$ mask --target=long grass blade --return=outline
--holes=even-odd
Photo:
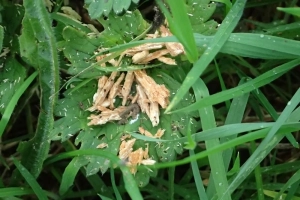
[[[231,33],[234,29],[243,13],[243,9],[247,0],[237,0],[237,1],[232,8],[222,23],[218,30],[213,39],[209,44],[207,48],[199,60],[196,62],[179,89],[171,102],[165,112],[168,113],[184,96],[192,85],[196,82],[199,77],[207,67],[210,62],[211,62],[230,36]]]

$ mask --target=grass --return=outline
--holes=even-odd
[[[5,1],[1,11],[0,42],[2,50],[0,73],[0,172],[0,199],[154,199],[260,199],[300,199],[299,135],[300,125],[300,93],[299,84],[300,46],[298,1],[285,2],[276,0],[263,2],[238,0],[233,2],[221,1],[217,5],[208,1],[183,1],[179,3],[157,1],[170,26],[173,36],[143,40],[145,33],[152,28],[144,18],[154,14],[144,13],[152,5],[150,0],[135,5],[136,1],[124,1],[120,5],[112,1],[100,4],[86,1],[88,10],[93,17],[98,19],[93,30],[85,24],[87,19],[77,20],[61,12],[62,0],[46,7],[40,2],[25,0],[21,6]],[[88,126],[89,108],[96,90],[98,78],[116,71],[125,72],[144,68],[150,77],[170,90],[170,103],[166,109],[161,109],[159,127],[152,127],[147,116],[141,113],[136,120],[124,125],[113,123],[97,126]],[[123,63],[118,67],[100,67],[100,65],[120,56],[124,50],[146,43],[179,42],[184,46],[187,54],[176,57],[177,66],[169,66],[158,61],[153,61],[147,65],[133,64],[127,56],[122,58]],[[120,137],[126,133],[136,140],[133,150],[149,148],[149,156],[157,162],[153,165],[139,165],[134,175],[126,165],[127,160],[119,160],[118,151],[121,143]],[[165,134],[160,138],[148,137],[137,132],[140,125],[154,134],[160,128],[165,129]],[[112,53],[99,62],[95,57]],[[78,2],[73,5],[82,12],[83,8]],[[98,144],[109,144],[100,150]],[[113,12],[125,14],[117,17]],[[115,105],[119,103],[117,97]]]

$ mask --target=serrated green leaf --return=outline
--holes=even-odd
[[[132,2],[136,4],[140,1],[138,0],[105,0],[107,1],[99,0],[95,0],[93,1],[89,0],[85,0],[85,2],[88,6],[88,11],[91,18],[94,19],[101,17],[102,15],[107,16],[111,13],[112,7],[115,13],[116,14],[120,14],[124,11],[127,11],[129,8]]]
[[[112,14],[109,15],[106,20],[101,19],[100,21],[103,26],[104,26],[106,30],[113,31],[120,35],[126,42],[128,42],[132,40],[136,37],[143,33],[149,26],[149,25],[143,18],[141,14],[138,10],[136,10],[132,12],[127,12],[127,13],[121,16],[117,16]]]
[[[11,58],[8,58],[4,64],[2,65],[4,65],[0,70],[0,113],[3,114],[3,113],[6,108],[6,107],[11,100],[12,97],[15,93],[18,88],[23,84],[24,80],[26,77],[26,71],[24,67],[15,59]]]
[[[87,164],[88,160],[83,157],[76,157],[72,159],[72,160],[65,169],[64,173],[63,174],[62,179],[59,190],[59,194],[64,195],[68,190],[74,183],[75,178],[78,172],[81,167]]]
[[[87,124],[88,122],[87,117],[89,116],[89,112],[85,111],[87,108],[91,106],[92,101],[92,97],[96,90],[96,82],[91,82],[71,93],[69,95],[67,90],[65,93],[65,98],[58,100],[57,105],[56,103],[54,114],[62,118],[55,121],[54,128],[51,133],[51,140],[58,140],[64,141],[68,139],[82,129],[84,130],[88,128]]]
[[[4,31],[3,26],[0,25],[0,51],[2,51],[3,42],[4,36]]]
[[[198,24],[205,23],[213,14],[216,8],[216,4],[215,3],[203,2],[204,3],[197,1],[199,0],[189,0],[187,3],[187,12],[189,16],[190,21],[192,25],[193,26]]]

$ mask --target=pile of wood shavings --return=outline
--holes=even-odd
[[[149,145],[150,144],[146,143],[146,147],[145,149],[141,148],[141,147],[135,150],[133,150],[133,146],[134,146],[136,140],[135,138],[131,139],[130,140],[131,135],[126,134],[120,138],[121,142],[121,144],[119,148],[119,153],[118,157],[125,162],[126,165],[130,168],[130,172],[134,175],[137,171],[137,166],[140,165],[153,165],[157,162],[156,161],[149,157]],[[141,127],[139,127],[139,132],[144,135],[149,137],[156,138],[160,139],[163,135],[165,130],[159,129],[158,129],[157,133],[153,135],[148,131]],[[108,147],[108,144],[104,143],[101,144],[96,147],[102,149]]]
[[[159,114],[160,116],[159,106],[165,108],[168,106],[170,93],[168,89],[163,85],[158,84],[149,76],[148,76],[144,70],[137,70],[133,71],[128,71],[127,74],[121,73],[117,79],[118,72],[112,72],[110,77],[102,76],[98,82],[98,89],[93,98],[93,106],[87,109],[92,112],[100,112],[100,114],[92,114],[88,119],[92,120],[88,124],[88,126],[105,124],[110,121],[117,121],[121,124],[124,124],[129,117],[135,118],[140,111],[146,113],[152,123],[153,127],[159,125]],[[116,108],[115,109],[114,103],[116,96],[122,98],[122,105]],[[136,94],[131,95],[132,91],[131,89],[134,82],[136,83]],[[123,86],[120,85],[124,80]],[[126,104],[130,101],[129,105]]]
[[[123,56],[127,56],[132,58],[132,63],[137,64],[147,64],[153,60],[157,60],[168,65],[176,65],[176,61],[172,58],[185,53],[183,46],[177,42],[161,42],[159,43],[147,43],[125,50],[121,55],[118,60],[112,59],[108,60],[107,62],[114,66],[120,66]],[[159,29],[159,31],[157,31],[153,34],[147,34],[144,40],[163,37],[172,36],[172,34],[168,28],[162,25]],[[107,53],[107,54],[96,56],[96,59],[98,62],[101,61],[107,57],[112,55],[111,53]],[[106,68],[106,63],[102,63],[101,66]],[[98,50],[101,51],[107,50],[106,48],[102,48]]]

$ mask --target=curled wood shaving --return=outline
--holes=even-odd
[[[174,59],[162,56],[156,59],[158,59],[158,60],[169,65],[176,65],[176,61]]]
[[[176,56],[180,54],[183,54],[184,52],[184,48],[180,43],[172,42],[167,42],[169,43],[165,43],[165,45],[171,56],[175,57]],[[162,38],[163,37],[171,36],[174,35],[170,32],[171,31],[164,26],[161,26],[160,29]]]
[[[136,54],[132,56],[132,62],[134,63],[141,64],[145,63],[146,64],[144,61],[147,56],[149,55],[149,51],[145,50],[146,51],[142,51],[138,53],[136,53]]]
[[[131,48],[125,51],[126,55],[128,55],[132,56],[139,52],[147,50],[154,50],[159,49],[163,47],[163,43],[147,43],[140,45],[136,47]]]
[[[157,59],[164,55],[168,54],[170,52],[166,49],[162,49],[146,55],[146,56],[143,57],[145,58],[138,58],[141,59],[137,62],[134,62],[134,59],[133,62],[133,63],[140,64],[146,64],[155,59]]]

